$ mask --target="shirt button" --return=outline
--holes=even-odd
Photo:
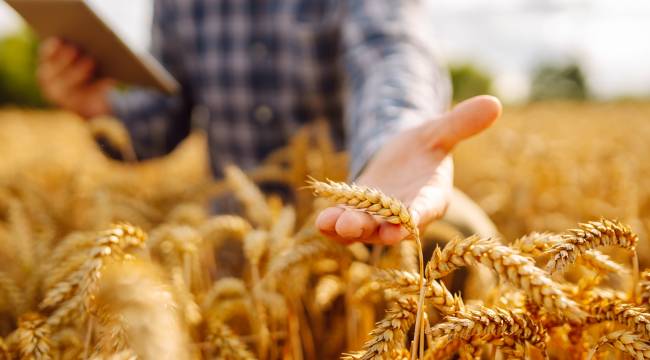
[[[258,106],[254,109],[253,116],[256,121],[261,124],[268,124],[273,118],[273,111],[269,106],[265,105],[261,105],[259,106]]]
[[[256,59],[263,59],[267,57],[268,53],[268,47],[262,42],[257,41],[259,42],[254,42],[251,44],[250,53],[251,51],[251,56]]]

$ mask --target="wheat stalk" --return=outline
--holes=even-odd
[[[9,348],[9,346],[7,345],[2,337],[0,337],[0,360],[10,360],[12,359],[11,354]]]
[[[641,278],[638,285],[639,289],[638,290],[639,299],[640,303],[646,306],[650,306],[650,270],[646,270],[641,273]]]
[[[570,230],[563,237],[563,241],[553,246],[548,252],[552,257],[547,264],[547,270],[550,272],[562,271],[569,264],[574,263],[576,259],[587,251],[598,247],[615,245],[629,250],[634,251],[638,240],[638,236],[632,232],[629,227],[617,221],[602,219],[602,220],[579,224],[579,228]]]
[[[23,306],[26,300],[24,294],[11,276],[3,271],[0,271],[0,312],[6,311],[18,314],[22,313]]]
[[[638,360],[650,359],[650,342],[645,338],[633,332],[622,330],[618,330],[610,333],[600,338],[596,345],[592,349],[587,356],[587,360],[591,360],[599,349],[603,346],[607,345],[619,350]]]

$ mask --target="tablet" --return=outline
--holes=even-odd
[[[16,10],[41,38],[58,37],[73,44],[92,57],[97,63],[98,76],[105,76],[129,84],[155,88],[169,94],[174,93],[179,87],[177,81],[148,53],[138,53],[133,49],[121,38],[113,30],[84,0],[5,0],[9,5]]]

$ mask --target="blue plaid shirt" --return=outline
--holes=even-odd
[[[136,151],[141,158],[155,157],[170,151],[189,133],[192,122],[200,124],[207,132],[213,172],[219,177],[224,164],[234,163],[245,168],[253,167],[273,150],[284,145],[300,126],[317,118],[329,120],[335,138],[345,142],[351,155],[350,173],[355,177],[370,158],[390,136],[403,129],[414,126],[445,110],[449,105],[451,92],[447,74],[435,59],[427,16],[427,6],[420,0],[155,0],[152,43],[152,52],[182,85],[182,91],[172,98],[153,91],[133,90],[112,96],[113,113],[124,121],[133,138]]]

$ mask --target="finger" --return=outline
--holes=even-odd
[[[343,213],[345,209],[338,207],[329,207],[320,212],[315,222],[316,226],[321,232],[326,233],[336,234],[335,226],[339,216]]]
[[[62,43],[58,50],[52,56],[48,62],[46,62],[47,66],[49,67],[48,71],[51,77],[56,77],[63,73],[64,70],[69,66],[73,64],[79,55],[79,51],[73,46]]]
[[[364,235],[367,237],[375,231],[378,225],[377,221],[369,214],[359,211],[346,209],[339,217],[336,223],[335,228],[337,235],[343,238],[354,240],[363,240]]]
[[[496,98],[491,96],[483,95],[465,100],[457,105],[441,119],[438,119],[437,124],[434,124],[430,127],[436,132],[436,136],[432,136],[432,147],[441,148],[446,151],[449,151],[459,142],[480,132],[488,127],[500,116],[502,109],[501,102]]]
[[[84,57],[67,67],[60,75],[61,80],[60,81],[62,87],[66,89],[70,89],[78,87],[88,82],[92,77],[95,66],[94,61],[88,57]]]
[[[321,233],[329,239],[337,242],[343,245],[348,245],[353,243],[357,241],[358,240],[343,238],[337,235],[336,231],[329,232],[327,231],[322,231],[321,229]]]
[[[383,222],[379,227],[378,233],[379,243],[386,245],[393,245],[397,243],[407,237],[409,233],[403,226],[386,222]]]
[[[50,37],[41,44],[39,48],[39,56],[41,60],[48,60],[53,57],[60,48],[62,43],[60,39],[55,37]]]
[[[413,221],[420,227],[426,226],[430,222],[443,216],[448,206],[453,186],[453,162],[451,157],[447,156],[441,162],[435,173],[428,183],[420,189],[410,205],[409,209],[413,217]]]

